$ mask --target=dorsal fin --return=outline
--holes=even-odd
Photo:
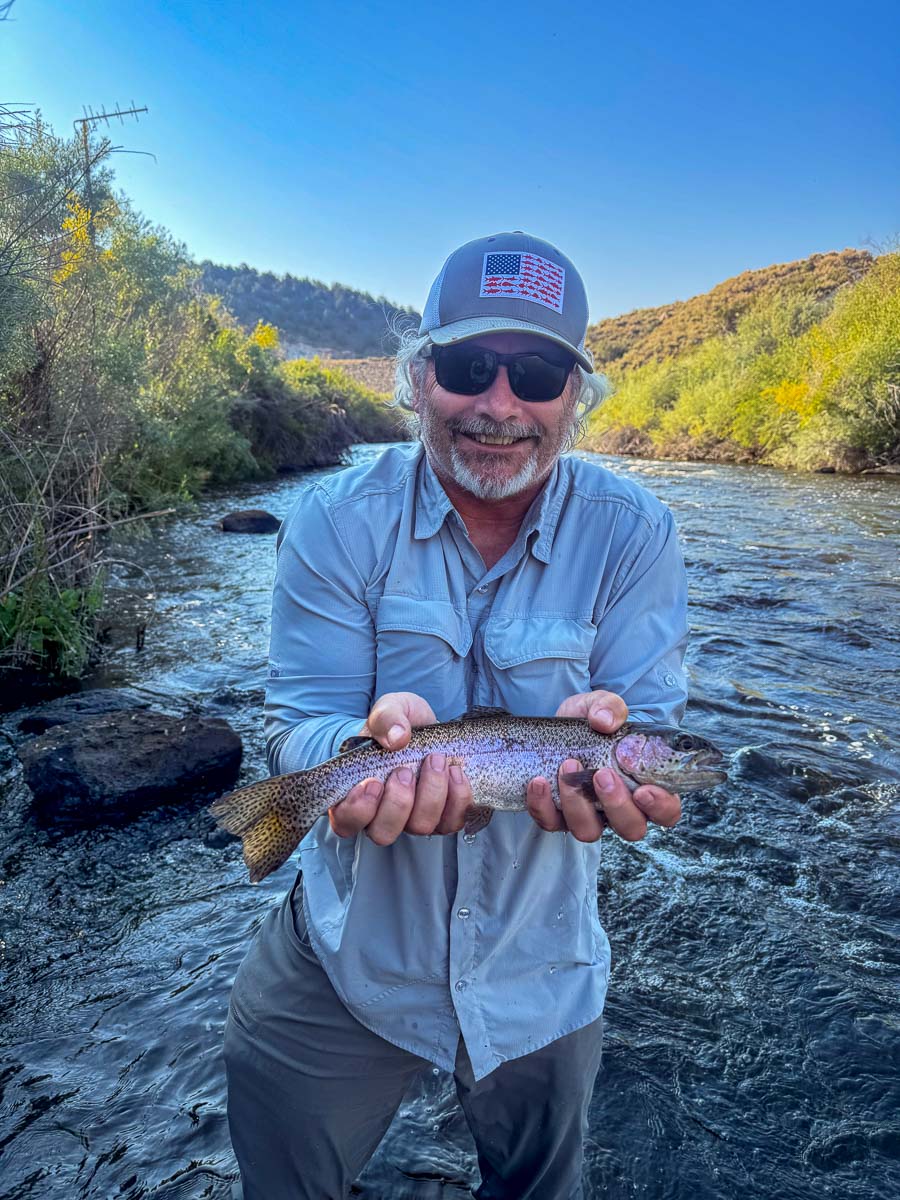
[[[511,715],[509,711],[502,707],[486,706],[474,706],[457,719],[464,720],[470,720],[491,717],[507,717]]]
[[[339,747],[338,753],[343,754],[360,748],[364,746],[369,746],[375,744],[371,737],[358,735],[349,737],[342,742]]]

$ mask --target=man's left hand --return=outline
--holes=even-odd
[[[555,806],[549,781],[540,776],[529,783],[527,791],[528,810],[538,825],[548,832],[568,831],[579,841],[592,842],[598,840],[607,824],[624,840],[637,841],[645,837],[648,821],[668,827],[674,826],[681,817],[680,797],[656,785],[641,785],[632,794],[619,773],[606,767],[594,773],[593,787],[602,811],[579,789],[563,782],[563,774],[584,769],[574,758],[562,764],[558,783],[561,808]],[[620,696],[605,690],[571,696],[559,706],[555,716],[586,719],[594,730],[607,734],[614,733],[628,718],[628,707]]]

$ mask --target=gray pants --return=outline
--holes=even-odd
[[[268,914],[236,977],[225,1034],[229,1126],[242,1177],[244,1200],[343,1200],[386,1132],[410,1085],[429,1063],[379,1037],[360,1024],[341,1003],[310,945],[302,908],[300,877],[294,891]],[[602,1019],[533,1053],[506,1063],[476,1083],[461,1040],[454,1075],[458,1097],[476,1144],[482,1182],[475,1195],[481,1200],[580,1200],[584,1136],[588,1106],[601,1057]]]

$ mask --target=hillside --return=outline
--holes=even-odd
[[[824,471],[892,470],[900,461],[900,252],[873,257],[863,251],[842,251],[739,276],[690,301],[602,322],[590,332],[599,365],[611,375],[615,393],[590,419],[585,446],[596,451],[657,457],[759,463]]]
[[[394,306],[383,297],[377,297],[337,284],[329,285],[310,279],[258,271],[244,264],[237,267],[224,266],[205,261],[200,264],[202,286],[205,291],[220,296],[237,320],[249,331],[260,321],[276,326],[279,330],[281,347],[288,358],[318,354],[327,358],[361,357],[391,353],[395,346],[389,323],[404,318],[417,324],[420,318],[414,311]]]
[[[320,364],[327,369],[337,368],[367,389],[379,395],[389,395],[393,393],[395,360],[390,357],[369,357],[367,358],[346,358],[331,360],[323,358]]]
[[[778,292],[797,291],[815,300],[828,299],[843,285],[860,280],[872,266],[873,258],[867,251],[847,250],[814,255],[806,259],[745,272],[719,284],[707,293],[655,308],[642,309],[598,322],[589,328],[587,342],[600,368],[618,380],[624,372],[651,362],[672,358],[712,337],[735,332],[740,319],[759,301]]]

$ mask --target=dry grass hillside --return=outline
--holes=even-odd
[[[320,359],[322,367],[339,369],[367,388],[381,395],[393,395],[394,360],[391,356],[351,359]]]
[[[656,308],[643,309],[600,321],[588,329],[587,341],[600,368],[618,378],[627,370],[673,357],[713,336],[734,332],[740,319],[755,302],[771,292],[797,289],[817,299],[832,295],[840,286],[858,281],[867,273],[874,260],[867,251],[847,250],[814,255],[806,259],[745,272],[718,285],[707,293]]]

